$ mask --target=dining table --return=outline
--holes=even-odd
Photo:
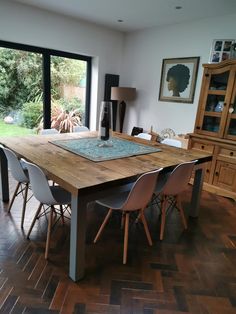
[[[198,217],[200,204],[201,194],[206,163],[212,160],[212,155],[207,152],[177,148],[127,135],[123,133],[113,132],[113,139],[118,139],[144,146],[154,148],[154,151],[126,156],[113,157],[106,160],[92,160],[83,155],[80,155],[57,144],[64,141],[70,141],[79,140],[88,141],[92,138],[97,138],[97,132],[81,132],[79,133],[66,133],[46,135],[34,135],[7,137],[0,137],[0,143],[15,152],[17,156],[37,165],[45,172],[48,178],[71,193],[71,212],[70,235],[69,266],[69,277],[74,281],[80,280],[84,277],[86,269],[85,251],[86,249],[86,212],[88,203],[112,193],[116,192],[123,191],[143,173],[157,169],[163,168],[162,172],[169,172],[180,163],[193,160],[197,160],[195,168],[195,172],[192,189],[191,201],[189,205],[189,215],[193,217]],[[3,202],[9,202],[9,197],[8,166],[6,158],[2,149],[0,149],[1,195]]]

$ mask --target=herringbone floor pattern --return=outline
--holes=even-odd
[[[49,261],[45,261],[44,256],[46,229],[47,224],[45,217],[41,218],[33,230],[31,241],[25,239],[25,233],[28,229],[38,203],[32,199],[27,209],[24,231],[20,229],[21,207],[21,200],[14,204],[11,214],[7,214],[7,204],[1,205],[0,212],[0,313],[63,313],[67,314],[74,313],[127,313],[162,314],[179,313],[226,314],[236,313],[236,207],[234,201],[203,192],[200,217],[196,219],[189,219],[189,229],[184,232],[179,218],[175,211],[170,212],[168,216],[165,237],[162,243],[158,240],[159,228],[159,213],[157,208],[149,208],[146,213],[154,242],[153,248],[147,245],[142,226],[132,223],[130,230],[128,257],[128,262],[126,266],[122,265],[123,234],[120,228],[120,217],[114,215],[98,243],[94,246],[93,239],[99,226],[105,214],[105,210],[91,205],[88,211],[88,224],[86,258],[87,263],[86,276],[80,283],[74,283],[68,278],[69,222],[64,226],[57,224],[52,235],[52,242]],[[187,213],[191,187],[185,197],[185,209]],[[11,189],[15,183],[11,181]]]

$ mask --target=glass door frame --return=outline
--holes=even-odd
[[[56,56],[79,60],[87,62],[86,73],[86,86],[85,109],[85,125],[89,128],[90,105],[91,83],[91,71],[92,57],[63,51],[49,49],[28,45],[0,40],[0,48],[6,48],[25,51],[29,52],[33,52],[42,54],[42,58],[43,62],[42,61],[43,73],[43,112],[44,128],[50,128],[51,126],[51,69],[50,60],[51,56]]]

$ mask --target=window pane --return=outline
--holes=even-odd
[[[37,53],[29,52],[20,50],[4,48],[0,48],[0,131],[1,135],[22,135],[35,133],[42,117],[43,108],[42,95],[43,97],[42,70],[42,55]]]
[[[87,62],[81,60],[75,59],[56,56],[51,56],[51,112],[52,122],[51,127],[57,129],[61,132],[71,132],[73,125],[85,125],[85,114],[86,92],[86,82]],[[59,115],[61,119],[58,119]]]
[[[217,117],[205,116],[203,122],[202,130],[204,130],[212,132],[218,132],[219,130],[220,120],[221,119]]]

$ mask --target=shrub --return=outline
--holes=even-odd
[[[36,128],[42,116],[43,112],[43,107],[42,103],[33,102],[29,102],[24,104],[23,104],[21,112],[22,118],[21,126],[22,125],[31,129]]]
[[[73,130],[73,126],[81,125],[81,116],[79,111],[77,110],[68,111],[63,109],[64,108],[55,107],[54,111],[52,113],[51,122],[51,126],[52,128],[56,128],[60,133],[72,132]]]

